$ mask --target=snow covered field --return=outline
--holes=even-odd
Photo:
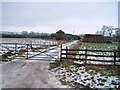
[[[82,66],[72,65],[65,67],[64,65],[60,65],[60,66],[53,69],[51,70],[54,72],[55,72],[57,77],[64,82],[65,82],[69,85],[74,87],[85,88],[83,87],[90,88],[117,88],[119,86],[120,82],[120,78],[119,78],[120,76],[117,76],[117,74],[115,76],[115,73],[118,73],[119,69],[116,67],[117,68],[111,67],[112,68],[114,69],[110,69],[110,67],[99,67],[97,66],[98,67],[90,66]],[[116,70],[116,71],[114,70],[115,68]]]
[[[1,42],[0,40],[0,43],[2,43],[0,47],[2,50],[3,51],[7,52],[9,50],[15,50],[15,44],[17,44],[17,49],[22,48],[26,48],[26,45],[24,44],[30,44],[31,46],[31,43],[33,48],[37,47],[41,45],[54,45],[59,43],[60,42],[52,41],[45,40],[34,38],[3,38],[1,39],[0,37]]]
[[[30,43],[35,44],[39,44],[48,45],[53,44],[57,44],[59,42],[54,41],[42,40],[43,39],[31,38],[0,38],[0,43],[13,43],[26,44],[32,44]]]

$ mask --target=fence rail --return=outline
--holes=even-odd
[[[120,52],[119,50],[95,50],[83,49],[67,49],[69,51],[85,51],[85,50],[93,52]],[[62,49],[63,50],[67,51],[66,50],[66,49]]]
[[[66,46],[66,49],[62,49],[62,45],[61,48],[61,54],[60,58],[62,58],[60,60],[62,61],[64,59],[79,60],[84,61],[84,64],[88,64],[87,61],[88,61],[92,62],[90,61],[97,62],[110,63],[114,63],[111,65],[120,65],[120,51],[118,50],[93,50],[83,49],[85,50],[81,49],[68,49]],[[88,58],[89,56],[94,57],[105,57],[112,58],[112,60],[104,60],[100,59],[102,60],[98,59],[94,59]],[[112,55],[108,55],[106,54],[102,55],[98,55],[94,54],[95,52],[108,53],[112,53]],[[74,53],[74,50],[76,52],[77,51],[78,52],[82,51],[85,52],[81,54],[77,53]],[[84,56],[84,58],[81,58],[81,56]],[[93,54],[90,53],[89,55],[89,52],[92,52]],[[75,56],[80,56],[78,58]],[[72,54],[71,52],[72,50]],[[64,58],[63,56],[64,54]]]

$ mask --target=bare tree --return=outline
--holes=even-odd
[[[26,31],[22,31],[21,34],[24,35],[28,35],[28,32]]]
[[[107,29],[108,35],[111,37],[113,33],[114,27],[112,26],[108,26]]]
[[[115,28],[115,34],[116,36],[120,36],[120,28]]]
[[[110,36],[111,37],[113,33],[114,27],[113,26],[109,26],[103,25],[103,27],[101,29],[101,34],[104,36]]]
[[[101,33],[104,37],[106,32],[107,32],[107,28],[109,28],[105,25],[103,25],[103,27],[101,29]]]

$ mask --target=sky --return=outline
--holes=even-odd
[[[26,31],[31,32],[29,31],[48,33],[54,33],[59,30],[61,29],[62,30],[66,33],[79,35],[80,34],[93,34],[97,32],[95,31],[100,31],[103,25],[118,27],[118,2],[2,2],[2,31],[12,31],[17,32]]]

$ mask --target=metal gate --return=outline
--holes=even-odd
[[[1,51],[2,59],[2,61],[11,60],[21,59],[24,60],[24,59],[31,60],[45,60],[49,61],[58,60],[59,58],[59,53],[60,49],[59,51],[60,48],[59,47],[61,46],[57,45],[50,45],[34,44],[25,44],[9,43],[1,43],[0,45],[2,53]]]
[[[59,58],[59,45],[55,46],[52,46],[47,48],[43,48],[36,51],[30,51],[27,53],[25,54],[27,54],[27,58],[25,59],[32,60],[42,60],[47,61],[45,60],[50,61],[58,60]]]

